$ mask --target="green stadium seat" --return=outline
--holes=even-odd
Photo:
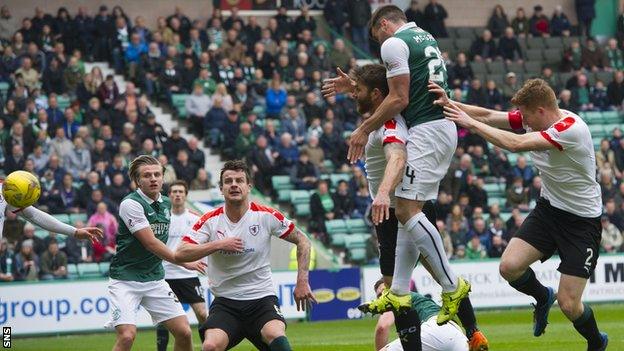
[[[590,111],[591,112],[582,112],[582,119],[584,120],[589,124],[601,124],[604,122],[602,113]]]
[[[503,75],[506,71],[505,70],[505,65],[503,61],[493,61],[488,63],[487,62],[487,66],[489,73],[494,74],[499,74]]]
[[[508,160],[512,166],[515,165],[518,157],[518,154],[516,153],[507,153],[506,155]]]
[[[542,65],[541,59],[538,61],[529,61],[525,62],[525,71],[528,75],[529,77],[533,77],[537,76],[541,73]]]
[[[595,150],[599,150],[600,149],[600,145],[602,140],[602,138],[600,138],[592,137],[592,139],[593,145]]]
[[[294,189],[294,184],[291,183],[291,179],[290,176],[278,175],[274,176],[272,176],[271,180],[273,189],[279,190],[286,189]]]
[[[623,127],[619,124],[618,123],[614,124],[606,124],[603,126],[607,137],[609,137],[613,134],[613,130],[617,128],[621,128],[620,129]]]
[[[368,232],[370,229],[366,223],[367,222],[363,219],[348,219],[347,218],[346,223],[349,233],[354,234],[352,233],[357,233]]]
[[[364,248],[366,247],[366,243],[369,238],[372,235],[364,233],[359,233],[361,234],[354,234],[350,235],[345,238],[345,246],[347,249],[360,248]]]
[[[603,138],[607,136],[607,133],[602,125],[600,125],[592,124],[588,126],[592,137],[599,138]]]
[[[335,167],[332,161],[330,160],[324,160],[323,162],[323,166],[325,171],[331,173],[335,170]]]
[[[76,264],[70,263],[67,266],[68,274],[68,278],[71,279],[75,279],[79,278],[78,268],[77,268]]]
[[[495,183],[488,183],[484,184],[484,189],[487,193],[489,198],[490,197],[498,197],[503,195],[504,191],[499,184]]]
[[[475,33],[473,27],[456,27],[455,30],[457,38],[463,38],[471,40],[475,39]]]
[[[0,82],[0,99],[1,97],[2,101],[6,101],[7,99],[8,90],[10,86],[9,83],[5,82]]]
[[[545,49],[543,52],[544,58],[547,64],[557,64],[561,62],[563,57],[561,49],[555,48],[551,49]]]
[[[102,275],[107,276],[108,276],[110,268],[110,262],[100,262],[99,265],[99,270]]]
[[[468,53],[472,44],[473,39],[469,38],[461,37],[456,39],[455,39],[454,43],[457,50],[466,53]]]
[[[310,204],[308,203],[298,203],[300,204],[295,204],[295,213],[297,217],[306,217],[310,216],[311,211],[310,210]]]
[[[341,219],[337,219],[335,220],[329,220],[325,222],[326,229],[328,234],[330,235],[337,234],[348,234],[348,229],[345,221]]]
[[[307,204],[309,205],[311,194],[308,190],[292,190],[290,194],[290,199],[292,204]]]
[[[186,106],[176,107],[178,117],[185,119],[187,116],[187,111],[185,107]]]
[[[549,37],[544,39],[545,44],[547,48],[554,49],[563,49],[564,47],[563,42],[560,37]]]
[[[56,214],[52,216],[54,217],[58,220],[66,224],[71,224],[71,222],[69,216],[70,215],[64,214]]]
[[[543,54],[542,49],[528,49],[526,53],[526,57],[528,61],[534,61],[539,62],[543,60]]]
[[[613,79],[613,72],[605,71],[599,71],[595,73],[595,76],[597,80],[601,80],[604,84],[606,87]]]
[[[59,109],[63,110],[68,107],[69,107],[71,103],[70,98],[62,95],[58,95],[57,98],[58,105]]]
[[[507,200],[503,197],[492,197],[488,196],[488,207],[492,206],[493,204],[497,204],[502,207],[505,205],[506,201]]]
[[[84,278],[97,277],[101,276],[99,265],[96,263],[81,263],[79,264],[78,265],[78,273],[81,278]]]
[[[35,232],[35,236],[40,238],[42,239],[48,236],[49,231],[42,229],[36,229]]]
[[[290,198],[291,189],[279,189],[278,191],[277,189],[278,195],[278,201],[281,202],[287,202],[291,199]]]
[[[348,251],[350,260],[354,262],[363,263],[366,259],[366,249],[364,248],[355,248]]]
[[[475,61],[470,63],[470,67],[471,67],[474,74],[486,74],[488,70],[485,62],[479,62]]]
[[[524,72],[524,67],[522,63],[515,62],[511,62],[506,64],[506,71],[509,72],[513,72],[517,75],[523,72]]]
[[[620,117],[619,113],[616,111],[606,111],[602,112],[602,119],[604,123],[611,124],[619,123],[623,120]]]
[[[341,173],[330,174],[330,179],[331,185],[332,187],[336,187],[339,181],[340,182],[342,180],[349,182],[351,178],[351,174]]]
[[[510,212],[501,212],[500,214],[500,218],[504,221],[506,222],[510,217],[511,219],[512,213]]]
[[[177,108],[185,106],[186,100],[189,95],[190,94],[172,94],[172,105]]]
[[[87,214],[85,213],[79,213],[77,214],[71,214],[70,216],[70,220],[72,224],[78,222],[76,221],[81,221],[86,224],[86,223],[88,220]]]
[[[330,239],[330,245],[334,247],[343,248],[345,247],[346,239],[349,235],[347,234],[343,234],[337,233],[335,234],[328,234]]]
[[[454,44],[453,39],[449,38],[439,38],[438,40],[437,38],[438,46],[441,51],[448,51],[454,49]]]
[[[542,37],[528,37],[526,40],[528,49],[531,50],[539,50],[543,49],[547,46],[546,45]]]

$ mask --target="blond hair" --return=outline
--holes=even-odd
[[[165,168],[162,165],[157,159],[152,156],[148,155],[140,155],[133,160],[130,164],[128,173],[131,180],[135,182],[137,186],[139,185],[140,173],[140,167],[147,165],[157,165],[161,166],[164,175]]]
[[[557,99],[555,93],[548,83],[542,79],[537,78],[527,80],[520,90],[516,92],[516,93],[511,100],[512,104],[518,107],[522,107],[534,112],[539,107],[551,110],[557,110],[558,108]]]

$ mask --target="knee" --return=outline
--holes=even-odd
[[[276,339],[280,337],[285,336],[285,334],[283,331],[275,330],[271,330],[273,331],[269,331],[265,332],[263,336],[266,341],[268,345],[270,344]]]
[[[203,342],[202,347],[202,351],[219,351],[223,349],[214,341],[207,339]]]
[[[136,336],[136,331],[134,330],[125,330],[121,332],[119,332],[117,338],[119,343],[124,344],[122,345],[126,346],[130,347],[133,343]]]
[[[172,330],[172,333],[176,339],[183,340],[187,340],[189,341],[189,343],[192,338],[192,332],[190,326],[187,324],[186,326],[176,329],[174,333]]]
[[[400,223],[405,224],[410,218],[410,214],[409,207],[407,206],[397,206],[395,210],[395,214],[397,218]]]
[[[579,298],[575,298],[564,294],[562,295],[558,295],[557,299],[560,308],[564,314],[569,319],[573,321],[579,317],[583,312],[583,306]]]
[[[499,271],[501,276],[506,280],[510,282],[515,280],[521,276],[523,272],[521,268],[517,264],[511,260],[505,259],[501,259],[499,266]]]

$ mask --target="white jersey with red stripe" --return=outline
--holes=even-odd
[[[389,143],[398,143],[405,145],[408,135],[408,131],[406,123],[402,116],[398,116],[386,122],[380,129],[369,134],[368,141],[365,147],[365,168],[371,197],[375,198],[385,172],[387,162],[384,150],[384,146]],[[391,206],[393,209],[396,205],[396,198],[393,190],[390,193]]]
[[[251,202],[249,208],[240,220],[236,223],[231,222],[225,213],[223,206],[203,215],[194,225],[189,234],[183,238],[183,241],[194,244],[210,242],[230,237],[237,237],[243,239],[244,247],[242,252],[236,253],[221,251],[208,255],[207,272],[210,290],[215,296],[228,298],[236,300],[250,300],[276,294],[273,286],[270,262],[271,235],[284,239],[296,228],[293,223],[277,210]]]
[[[201,216],[202,215],[189,209],[185,209],[182,214],[176,214],[171,211],[168,239],[166,245],[170,250],[175,251],[181,242],[183,237],[191,231],[194,224],[198,221]],[[189,270],[179,265],[163,260],[163,267],[165,271],[165,279],[176,279],[193,278],[197,277],[197,272]]]
[[[596,166],[595,153],[591,134],[587,125],[578,115],[566,110],[560,110],[564,117],[539,133],[557,149],[542,151],[531,151],[531,157],[542,178],[541,196],[548,200],[554,208],[558,208],[582,217],[591,218],[599,217],[602,212],[602,203],[600,187],[596,180]],[[529,132],[533,131],[523,124],[521,111],[513,111],[508,114],[510,126],[515,130],[525,129]]]

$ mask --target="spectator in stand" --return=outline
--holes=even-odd
[[[584,68],[595,72],[602,69],[607,68],[609,64],[607,56],[603,53],[602,49],[598,46],[593,38],[588,37],[586,41],[586,45],[582,48],[581,53],[581,63]]]
[[[347,2],[343,0],[327,0],[324,5],[323,12],[324,18],[328,25],[335,31],[338,36],[342,36],[345,24],[347,24],[349,16],[348,11],[349,7]],[[332,37],[334,40],[336,35],[332,32]]]
[[[446,226],[452,228],[452,222],[457,221],[459,224],[459,230],[465,234],[470,228],[469,223],[460,205],[456,203],[451,208],[451,210],[446,219]],[[464,244],[466,237],[462,238]]]
[[[339,68],[345,72],[348,72],[349,63],[352,57],[350,53],[348,52],[346,48],[343,40],[338,38],[339,39],[335,39],[333,47],[329,55],[330,62],[331,66]]]
[[[572,92],[567,89],[563,89],[559,95],[559,104],[558,104],[560,109],[564,109],[570,111],[574,113],[578,113],[579,107],[577,103],[573,98],[572,100]]]
[[[588,85],[588,80],[586,74],[578,74],[577,85],[571,90],[572,94],[572,100],[576,102],[579,105],[578,108],[581,111],[594,111],[594,106],[590,98],[590,91]]]
[[[456,62],[450,67],[449,74],[449,81],[451,81],[453,87],[460,88],[468,84],[474,77],[472,69],[470,65],[467,61],[466,54],[462,52],[457,54]]]
[[[198,76],[198,70],[196,66],[192,57],[185,57],[183,61],[183,66],[180,72],[180,85],[182,93],[192,93],[193,89],[193,83]]]
[[[604,214],[608,216],[610,222],[616,226],[620,231],[624,230],[624,218],[620,209],[616,207],[614,199],[608,199],[605,203],[605,212]]]
[[[505,30],[509,25],[509,22],[507,16],[504,11],[503,7],[499,4],[495,6],[495,7],[491,16],[488,21],[487,28],[491,33],[493,37],[498,38],[502,35]]]
[[[197,167],[193,163],[189,161],[188,153],[186,149],[182,149],[178,151],[176,160],[173,164],[175,171],[177,180],[178,179],[184,180],[188,184],[190,184],[194,178],[197,172]]]
[[[283,133],[280,137],[280,143],[276,150],[278,154],[276,158],[276,168],[277,174],[290,174],[294,165],[297,161],[299,157],[299,151],[292,137],[289,133]]]
[[[555,37],[562,37],[560,36],[569,37],[570,35],[571,25],[569,20],[567,16],[563,12],[562,5],[557,5],[553,14],[550,25],[551,35]]]
[[[282,133],[288,133],[292,136],[294,140],[297,145],[301,145],[305,141],[306,131],[306,123],[299,113],[299,109],[295,106],[288,107],[288,114],[283,118],[281,123],[282,129]]]
[[[270,88],[266,91],[266,108],[267,118],[271,118],[275,119],[279,118],[280,113],[282,109],[286,104],[287,93],[281,86],[281,82],[278,78],[274,78],[271,82]]]
[[[612,81],[608,84],[607,89],[607,93],[609,101],[609,105],[614,108],[621,110],[622,106],[622,102],[624,101],[624,71],[618,70],[614,72],[614,77]]]
[[[487,257],[487,249],[481,242],[478,236],[474,235],[476,236],[472,236],[466,248],[465,257],[470,260],[475,260],[482,259]]]
[[[502,96],[505,107],[509,107],[511,99],[515,94],[521,87],[518,81],[516,74],[513,72],[507,72],[505,82],[502,87]]]
[[[614,176],[610,169],[602,169],[599,174],[600,176],[600,185],[602,196],[603,202],[604,204],[607,200],[614,199],[616,194],[618,190],[614,183]]]
[[[182,88],[181,86],[182,82],[180,72],[176,68],[173,61],[170,59],[165,60],[164,68],[161,72],[159,81],[164,89],[164,92],[168,101],[171,102],[171,95],[181,92]]]
[[[0,282],[10,282],[14,280],[17,273],[16,267],[14,263],[15,261],[15,256],[12,250],[9,250],[9,244],[7,239],[3,237],[0,241]],[[2,21],[0,19],[0,29],[2,25]]]
[[[519,7],[516,11],[516,16],[512,22],[511,25],[516,35],[521,38],[525,38],[528,36],[530,29],[529,19],[526,16],[526,14],[523,8]]]
[[[59,60],[54,57],[50,60],[50,63],[47,67],[42,76],[42,87],[45,92],[49,95],[53,93],[58,94],[62,94],[65,90],[63,76],[64,78],[64,67],[60,65]]]
[[[335,218],[334,211],[335,206],[334,199],[329,192],[329,187],[326,180],[320,180],[317,187],[317,191],[313,193],[310,199],[310,212],[311,212],[309,224],[309,231],[315,234],[315,236],[327,245],[329,244],[325,224],[325,220],[332,220]]]
[[[506,62],[508,64],[512,63],[513,60],[519,63],[523,63],[523,57],[522,50],[518,41],[515,35],[512,27],[507,27],[504,31],[504,36],[500,38],[498,48],[498,55],[502,57]]]
[[[246,161],[251,165],[252,174],[256,187],[264,194],[269,196],[272,192],[271,177],[276,174],[276,169],[275,169],[277,154],[268,144],[267,138],[263,135],[260,135],[256,140],[256,147],[252,149]]]
[[[484,182],[483,178],[475,178],[472,183],[468,190],[469,201],[471,208],[478,208],[476,207],[486,208],[488,201],[488,195],[484,188]]]
[[[444,7],[435,0],[430,0],[428,5],[424,8],[424,21],[425,21],[427,30],[436,38],[444,38],[448,37],[448,33],[444,22],[448,15],[448,14]]]
[[[314,164],[310,162],[309,156],[306,151],[302,151],[299,155],[299,160],[292,169],[290,175],[292,184],[295,184],[295,188],[301,190],[311,190],[315,188],[318,181],[320,177],[320,171]]]
[[[468,232],[466,240],[467,242],[471,240],[471,238],[477,237],[480,241],[486,251],[491,247],[491,241],[492,233],[489,228],[486,227],[485,221],[480,217],[476,217],[473,222],[473,228]]]
[[[33,250],[33,243],[32,239],[27,239],[22,242],[18,254],[15,255],[15,265],[16,273],[15,280],[20,281],[34,281],[38,280],[39,268],[39,257]]]
[[[223,135],[223,141],[222,139],[221,149],[227,157],[234,158],[234,153],[233,155],[235,143],[240,131],[240,125],[239,116],[237,112],[233,110],[229,112],[222,131]]]
[[[602,80],[597,79],[595,85],[590,88],[590,102],[593,106],[595,110],[604,111],[610,110],[609,101],[607,90]]]
[[[40,275],[40,280],[50,280],[67,279],[67,256],[64,252],[59,250],[59,246],[56,239],[51,239],[48,244],[48,249],[41,255],[40,266],[41,264]]]
[[[69,170],[74,178],[81,181],[85,179],[87,174],[92,168],[91,155],[89,150],[84,143],[83,139],[79,137],[75,137],[73,147],[70,152],[64,155],[63,164],[65,168]]]
[[[222,99],[219,95],[217,98],[213,99],[212,106],[205,116],[203,123],[203,135],[209,138],[211,148],[217,148],[220,144],[220,137],[222,134],[223,128],[228,117],[226,112],[222,106]]]
[[[605,52],[608,62],[608,67],[616,71],[620,71],[624,69],[624,55],[622,51],[618,46],[617,40],[611,37],[608,42]]]
[[[127,68],[128,76],[131,80],[137,79],[137,71],[140,60],[143,55],[147,54],[148,48],[138,32],[134,32],[131,36],[130,42],[128,46],[125,51],[124,58],[125,56],[125,64]]]
[[[484,106],[487,108],[496,110],[501,111],[503,108],[504,101],[501,93],[499,89],[498,89],[494,80],[488,80],[485,91],[486,95],[486,103]]]
[[[370,54],[368,28],[368,22],[370,21],[372,13],[370,4],[368,0],[347,0],[348,6],[349,21],[348,23],[350,27],[353,45],[363,51],[365,55]]]
[[[116,235],[119,225],[115,215],[108,211],[108,207],[106,202],[99,202],[96,207],[96,211],[88,220],[87,225],[93,227],[97,226],[101,226],[104,233],[104,244],[115,243]]]
[[[523,179],[520,177],[515,177],[512,183],[506,192],[506,197],[507,201],[506,206],[508,208],[518,208],[524,211],[529,210],[528,188],[523,186]]]
[[[485,155],[484,150],[482,145],[475,145],[472,150],[471,154],[472,158],[473,169],[475,173],[478,177],[487,177],[490,173],[490,169],[487,155]]]
[[[314,18],[309,14],[309,10],[308,6],[304,5],[301,8],[301,12],[299,16],[295,19],[294,26],[294,32],[300,40],[302,34],[304,30],[308,30],[313,33],[316,31],[316,22]]]
[[[528,191],[529,198],[529,202],[536,201],[541,197],[542,180],[540,176],[535,176],[530,186],[529,187],[529,193]]]
[[[185,104],[186,111],[191,123],[192,128],[191,129],[196,136],[201,137],[203,136],[203,130],[204,120],[211,107],[211,99],[204,93],[202,85],[198,84],[194,84],[192,94],[187,97]]]
[[[505,250],[507,245],[503,239],[501,235],[493,235],[492,238],[492,244],[489,250],[488,251],[488,257],[493,258],[500,258]]]
[[[591,25],[596,15],[595,8],[595,0],[575,0],[575,5],[576,9],[577,17],[579,21],[579,35],[589,37],[591,34]]]
[[[543,12],[543,7],[540,5],[536,5],[534,8],[534,13],[529,22],[530,33],[535,37],[546,37],[550,35],[550,22],[547,16]]]
[[[0,40],[7,42],[10,41],[11,37],[18,27],[18,20],[12,15],[8,6],[3,4],[0,9]]]
[[[512,173],[511,173],[514,178],[518,177],[522,178],[523,182],[522,186],[524,187],[528,186],[531,182],[535,175],[533,168],[531,166],[527,165],[527,161],[525,156],[518,156],[516,165],[512,169]]]
[[[98,96],[103,105],[106,109],[110,109],[118,99],[120,94],[117,86],[114,80],[113,75],[107,75],[105,81],[100,87],[98,91]],[[53,121],[52,119],[49,120]]]
[[[344,180],[340,180],[337,185],[335,193],[333,197],[335,206],[334,207],[334,217],[346,219],[350,218],[350,216],[354,208],[353,198],[353,194],[351,194],[348,183]]]
[[[213,187],[210,181],[210,176],[207,170],[203,168],[199,168],[197,171],[197,175],[196,176],[191,183],[190,188],[192,190],[207,190],[212,188]]]
[[[244,122],[240,124],[240,131],[238,135],[235,140],[234,147],[234,154],[237,159],[245,159],[253,148],[255,143],[255,137],[252,131],[251,126],[248,122]]]
[[[415,23],[420,27],[424,29],[426,28],[424,19],[424,15],[422,11],[419,9],[419,5],[417,0],[411,0],[409,8],[408,8],[404,11],[406,16],[407,22],[413,22]]]
[[[609,221],[609,217],[605,215],[601,216],[602,232],[602,237],[600,245],[603,251],[609,253],[614,253],[622,251],[622,245],[624,241],[622,234],[618,228],[613,224]]]
[[[466,98],[467,103],[480,106],[485,106],[487,102],[487,95],[484,88],[483,90],[481,79],[475,78],[471,80],[471,84],[468,90]]]

